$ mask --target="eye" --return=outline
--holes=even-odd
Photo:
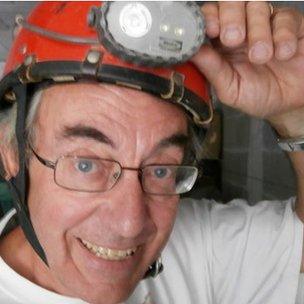
[[[153,173],[155,177],[160,178],[160,179],[168,176],[170,172],[170,170],[168,168],[164,167],[158,167],[154,169]]]
[[[93,161],[84,159],[80,160],[78,160],[77,164],[76,162],[76,166],[77,170],[78,170],[83,173],[90,173],[88,172],[92,171],[93,167]]]

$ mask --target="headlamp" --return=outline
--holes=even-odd
[[[187,61],[192,56],[196,53],[204,41],[205,37],[205,23],[199,7],[195,2],[151,1],[134,2],[128,1],[124,2],[105,2],[101,7],[92,9],[89,15],[89,24],[97,30],[100,42],[113,54],[126,61],[145,66],[164,66],[173,65]]]

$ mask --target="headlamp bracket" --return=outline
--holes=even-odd
[[[16,100],[16,95],[13,90],[9,90],[11,91],[6,92],[4,96],[5,101],[9,103],[10,103],[14,104],[12,103],[16,102],[17,98]]]
[[[190,98],[185,97],[185,91],[184,82],[185,76],[177,72],[172,72],[170,79],[170,85],[169,89],[167,93],[160,94],[162,98],[171,102],[178,104],[184,108],[188,113],[192,115],[192,119],[197,125],[204,126],[208,125],[212,121],[213,117],[213,109],[211,101],[208,103],[209,113],[208,117],[206,119],[202,120],[197,111],[193,110],[193,105],[190,100]]]
[[[39,82],[42,80],[39,78],[34,78],[31,74],[31,70],[34,65],[35,65],[36,61],[36,60],[35,56],[28,56],[24,61],[23,65],[20,68],[20,72],[19,70],[18,77],[19,79],[22,84],[33,83]]]
[[[83,63],[81,68],[83,73],[86,75],[90,75],[94,77],[96,77],[99,68],[102,61],[101,59],[102,59],[103,54],[101,51],[95,50],[93,50],[93,49],[89,51]]]
[[[168,92],[164,94],[160,94],[163,99],[169,100],[175,103],[181,103],[179,102],[183,99],[184,93],[184,81],[185,77],[184,75],[177,72],[173,72],[171,75],[170,80],[170,87]]]

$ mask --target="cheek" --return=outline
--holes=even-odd
[[[92,211],[92,204],[87,203],[90,199],[87,197],[89,196],[83,197],[77,193],[70,192],[65,190],[48,188],[49,192],[43,192],[47,189],[39,186],[39,191],[33,184],[32,190],[29,195],[29,210],[34,223],[37,227],[38,231],[45,231],[45,233],[54,236],[60,234],[62,235],[69,232],[69,230],[81,223]],[[30,194],[34,193],[34,195]]]
[[[84,213],[87,205],[88,195],[81,194],[80,192],[70,191],[58,186],[54,181],[54,171],[51,169],[47,169],[36,164],[31,166],[29,171],[30,177],[29,195],[28,198],[30,213],[36,222],[44,221],[52,226],[53,224],[61,231],[63,227],[67,227],[77,221],[80,216]]]
[[[47,254],[52,250],[49,248],[61,248],[56,253],[60,252],[63,254],[66,252],[65,248],[69,239],[69,231],[78,224],[90,213],[92,208],[88,202],[88,196],[81,195],[77,192],[68,191],[56,185],[53,180],[52,171],[42,174],[40,174],[39,170],[30,170],[30,183],[28,199],[29,210],[31,218],[36,234]]]
[[[149,255],[149,264],[154,261],[159,257],[169,238],[175,221],[178,205],[179,197],[173,197],[175,198],[167,197],[158,197],[156,196],[153,200],[149,202],[149,207],[150,215],[157,229],[157,234],[154,240],[150,245],[148,251],[153,255]]]
[[[166,196],[156,196],[149,202],[150,206],[150,213],[151,217],[157,228],[158,233],[159,237],[163,238],[165,241],[171,233],[173,227],[176,216],[178,205],[180,199],[178,196],[174,197]]]

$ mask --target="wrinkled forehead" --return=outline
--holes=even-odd
[[[98,124],[105,120],[110,120],[124,123],[130,127],[145,127],[158,126],[164,128],[168,128],[168,132],[175,129],[185,130],[187,125],[186,115],[182,109],[177,106],[147,93],[137,90],[114,85],[94,83],[81,83],[77,84],[68,84],[51,86],[43,91],[41,97],[39,113],[39,120],[44,124],[59,125],[62,123],[84,123],[88,121]]]

